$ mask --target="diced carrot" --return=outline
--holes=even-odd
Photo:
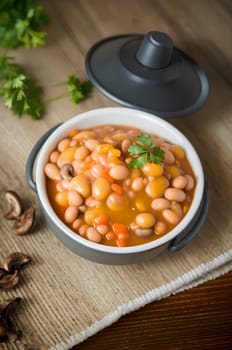
[[[109,219],[107,215],[106,214],[102,214],[98,216],[93,220],[94,224],[99,225],[104,225],[108,223]]]
[[[119,240],[123,239],[124,240],[128,240],[130,238],[130,234],[125,232],[121,232],[117,235],[117,239]]]
[[[118,247],[123,247],[127,246],[127,241],[124,239],[118,239],[117,238],[116,243]]]
[[[115,183],[114,182],[111,186],[112,190],[118,194],[121,195],[123,194],[123,188],[119,185]]]
[[[108,180],[108,181],[112,183],[114,180],[109,173],[109,172],[110,171],[106,170],[105,169],[103,177]]]
[[[114,232],[114,233],[118,234],[119,233],[127,233],[128,231],[128,229],[126,225],[124,224],[120,224],[114,223],[116,224],[112,224],[112,228]]]

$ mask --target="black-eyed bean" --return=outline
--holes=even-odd
[[[56,188],[58,192],[62,192],[64,189],[62,185],[62,182],[60,181],[56,183]]]
[[[108,180],[104,178],[98,178],[93,182],[92,189],[92,196],[97,200],[102,200],[106,198],[109,194],[111,191],[111,186]]]
[[[90,151],[94,151],[99,143],[99,141],[95,139],[89,139],[85,141],[85,145]]]
[[[179,219],[177,215],[173,210],[169,209],[165,209],[162,213],[164,219],[169,223],[173,225],[176,225],[179,221]]]
[[[164,163],[170,165],[175,163],[175,157],[172,152],[165,148],[163,148],[164,152]]]
[[[87,130],[82,130],[84,131],[81,131],[75,135],[74,134],[73,139],[80,141],[84,139],[94,138],[95,137],[95,133],[91,131]]]
[[[135,222],[131,222],[130,225],[129,224],[131,230],[134,231],[135,231],[135,229],[139,228],[138,224]]]
[[[123,181],[123,185],[126,187],[129,187],[131,184],[131,179],[127,179]]]
[[[148,175],[148,179],[147,177],[148,181],[150,181],[150,182],[154,180],[156,178],[154,176],[150,175],[149,177]]]
[[[173,188],[167,188],[164,193],[164,197],[170,201],[182,202],[186,199],[186,195],[185,192],[179,189]]]
[[[106,233],[109,231],[109,227],[106,225],[100,224],[102,225],[97,225],[96,228],[98,232],[102,235],[108,234]]]
[[[68,163],[70,164],[64,164],[60,169],[60,175],[63,180],[71,180],[74,175],[74,169],[72,165],[72,164]]]
[[[183,189],[185,188],[187,184],[187,180],[185,176],[180,175],[173,179],[172,184],[173,187],[179,189]]]
[[[187,184],[185,188],[186,191],[191,191],[193,189],[194,185],[194,180],[192,176],[190,175],[185,175],[186,181],[187,179]]]
[[[96,178],[99,178],[104,176],[105,168],[100,164],[96,164],[92,166],[91,171],[92,175]]]
[[[88,177],[82,174],[76,176],[71,180],[70,185],[70,190],[75,190],[79,193],[85,198],[86,198],[90,195],[91,191],[91,186]]]
[[[92,174],[91,169],[88,169],[83,172],[84,174],[85,175],[89,178],[91,182],[95,180],[95,179]]]
[[[163,198],[158,198],[154,199],[151,203],[151,206],[153,210],[155,210],[162,211],[162,210],[170,208],[170,203],[167,199]]]
[[[152,227],[155,223],[155,218],[153,214],[149,213],[141,213],[136,216],[136,222],[140,228],[148,228]]]
[[[69,147],[71,139],[69,138],[65,138],[61,140],[58,144],[57,148],[59,152],[63,152],[65,149]]]
[[[52,152],[51,152],[50,156],[50,160],[52,163],[56,163],[58,158],[60,154],[58,151],[54,151]]]
[[[68,190],[70,185],[70,181],[68,180],[63,180],[62,179],[61,184],[64,190]]]
[[[113,211],[117,211],[122,210],[122,208],[125,203],[125,197],[122,196],[115,193],[113,193],[109,195],[107,199],[107,206]]]
[[[96,207],[100,207],[101,205],[101,201],[97,200],[92,196],[88,196],[90,197],[86,198],[85,203],[88,207],[92,208]]]
[[[162,235],[166,233],[167,233],[168,229],[168,228],[167,224],[163,221],[157,221],[154,227],[154,230],[157,235]]]
[[[171,205],[171,210],[173,210],[176,214],[179,220],[181,219],[183,215],[183,211],[181,206],[180,204],[176,202],[172,202]]]
[[[152,228],[136,228],[135,231],[136,236],[140,238],[146,238],[151,237],[154,233],[154,232]]]
[[[133,180],[131,187],[135,192],[141,191],[144,187],[143,177],[142,179],[142,177],[138,177],[138,178]],[[129,178],[128,180],[130,180]]]
[[[81,167],[82,161],[78,160],[76,160],[74,159],[71,164],[72,164],[74,170],[74,174],[76,175],[78,174]]]
[[[74,156],[76,160],[82,160],[86,158],[89,153],[89,152],[88,148],[84,146],[80,146],[75,152],[75,155]]]
[[[108,167],[109,161],[107,155],[103,154],[99,155],[99,156],[98,160],[102,166],[107,167]]]
[[[78,230],[81,226],[83,222],[84,221],[80,218],[77,218],[72,224],[72,226],[74,230]]]
[[[68,223],[72,223],[77,219],[78,215],[79,212],[77,207],[75,206],[69,206],[65,211],[64,216],[65,222]]]
[[[80,226],[78,231],[81,236],[85,236],[86,234],[86,232],[89,227],[87,224],[84,224]]]
[[[68,146],[73,147],[77,146],[78,143],[77,140],[74,140],[74,139],[70,141],[70,145]]]
[[[60,179],[60,173],[59,169],[56,164],[52,163],[47,163],[45,166],[44,170],[46,175],[47,175],[47,177],[53,180],[59,181]]]
[[[92,227],[89,227],[86,232],[86,237],[91,241],[96,243],[100,243],[102,239],[102,237],[96,229]]]
[[[87,209],[85,205],[82,205],[78,207],[80,213],[84,213]]]
[[[128,168],[122,165],[116,165],[111,168],[109,174],[110,172],[110,176],[114,179],[119,180],[124,180],[129,177],[129,173],[130,173]]]
[[[130,147],[131,143],[129,139],[126,139],[122,141],[121,144],[121,148],[123,153],[127,153],[128,151],[129,145]]]
[[[74,190],[70,190],[72,191],[68,191],[67,195],[68,201],[71,206],[76,206],[78,207],[82,205],[84,201],[83,197],[76,191]]]

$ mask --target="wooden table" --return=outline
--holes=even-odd
[[[100,332],[75,348],[79,350],[150,350],[154,349],[159,350],[232,350],[232,271],[224,276],[192,289],[153,303],[120,319],[117,323]]]
[[[76,23],[77,27],[75,33],[71,17],[69,22],[67,14],[63,17],[61,6],[53,0],[54,12],[62,18],[61,24],[70,35],[72,33],[74,45],[78,45],[85,53],[86,47],[84,38],[78,36],[78,26],[85,26],[85,30],[92,43],[104,37],[118,33],[145,32],[152,30],[160,30],[168,33],[177,45],[197,59],[206,69],[209,76],[216,72],[217,80],[214,75],[210,88],[214,88],[216,80],[221,88],[227,93],[232,84],[232,70],[230,70],[232,54],[232,1],[197,0],[157,1],[127,1],[88,0],[84,1],[67,3],[67,11],[72,10],[79,11],[80,23]],[[213,349],[232,349],[232,272],[224,276],[192,289],[151,304],[122,318],[115,324],[97,334],[75,348],[79,350],[114,350],[124,349],[131,350],[169,350],[184,350],[196,349],[200,350]]]

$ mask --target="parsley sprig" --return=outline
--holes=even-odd
[[[37,31],[40,27],[48,23],[49,19],[48,15],[43,11],[43,7],[37,4],[38,0],[0,0],[0,45],[6,49],[15,48],[22,45],[28,48],[32,47],[34,48],[40,45],[45,45],[46,32]]]
[[[49,19],[42,6],[38,5],[38,0],[0,0],[0,46],[4,48],[4,52],[0,58],[0,97],[2,97],[4,105],[14,113],[20,117],[24,114],[30,115],[34,120],[40,118],[42,113],[44,104],[61,98],[66,96],[70,96],[71,101],[76,104],[85,99],[93,87],[90,81],[81,82],[78,77],[77,73],[70,75],[65,82],[56,85],[66,85],[65,92],[46,101],[41,100],[42,89],[37,84],[35,80],[31,77],[18,65],[14,62],[12,57],[7,56],[8,50],[21,46],[28,48],[34,48],[45,44],[46,32],[39,31],[40,27],[48,23]]]
[[[137,136],[137,142],[133,143],[128,149],[129,153],[132,157],[130,161],[129,166],[132,168],[142,168],[146,163],[150,161],[152,163],[159,164],[163,161],[164,157],[164,152],[161,148],[156,146],[152,141],[151,136],[142,133]]]
[[[4,105],[11,110],[20,117],[24,114],[30,115],[34,120],[40,118],[43,107],[41,99],[41,95],[42,91],[41,87],[37,86],[36,82],[29,76],[24,72],[22,68],[12,62],[13,58],[6,56],[0,57],[0,80],[2,81],[2,85],[0,88],[0,95],[3,99]]]
[[[60,98],[70,96],[70,100],[75,104],[77,104],[81,101],[85,99],[92,89],[92,84],[89,80],[82,82],[79,80],[78,75],[76,72],[69,76],[68,76],[67,80],[63,82],[53,85],[56,86],[66,86],[68,91],[65,92],[61,94],[51,98],[44,102],[49,103]]]

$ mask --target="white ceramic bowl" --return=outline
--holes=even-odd
[[[171,247],[173,240],[182,242],[178,247],[181,247],[193,237],[192,229],[196,224],[202,213],[202,207],[204,203],[204,174],[200,160],[194,148],[185,136],[169,123],[153,115],[132,108],[107,108],[95,109],[76,116],[59,126],[55,131],[51,130],[39,140],[33,149],[28,159],[26,169],[26,174],[28,182],[32,189],[37,191],[41,209],[48,224],[59,239],[69,248],[79,255],[96,262],[110,264],[122,264],[135,263],[152,258],[168,246]],[[187,214],[176,227],[167,234],[154,241],[144,244],[128,247],[115,247],[94,243],[76,234],[61,221],[54,211],[48,199],[45,182],[44,167],[48,159],[50,153],[55,147],[58,141],[65,136],[71,129],[83,129],[106,124],[131,126],[139,129],[145,132],[156,134],[172,143],[180,145],[184,149],[192,167],[196,178],[196,186],[193,200],[190,208]],[[32,177],[33,165],[36,155],[40,148],[36,167],[35,184]],[[174,245],[171,250],[177,250]]]

